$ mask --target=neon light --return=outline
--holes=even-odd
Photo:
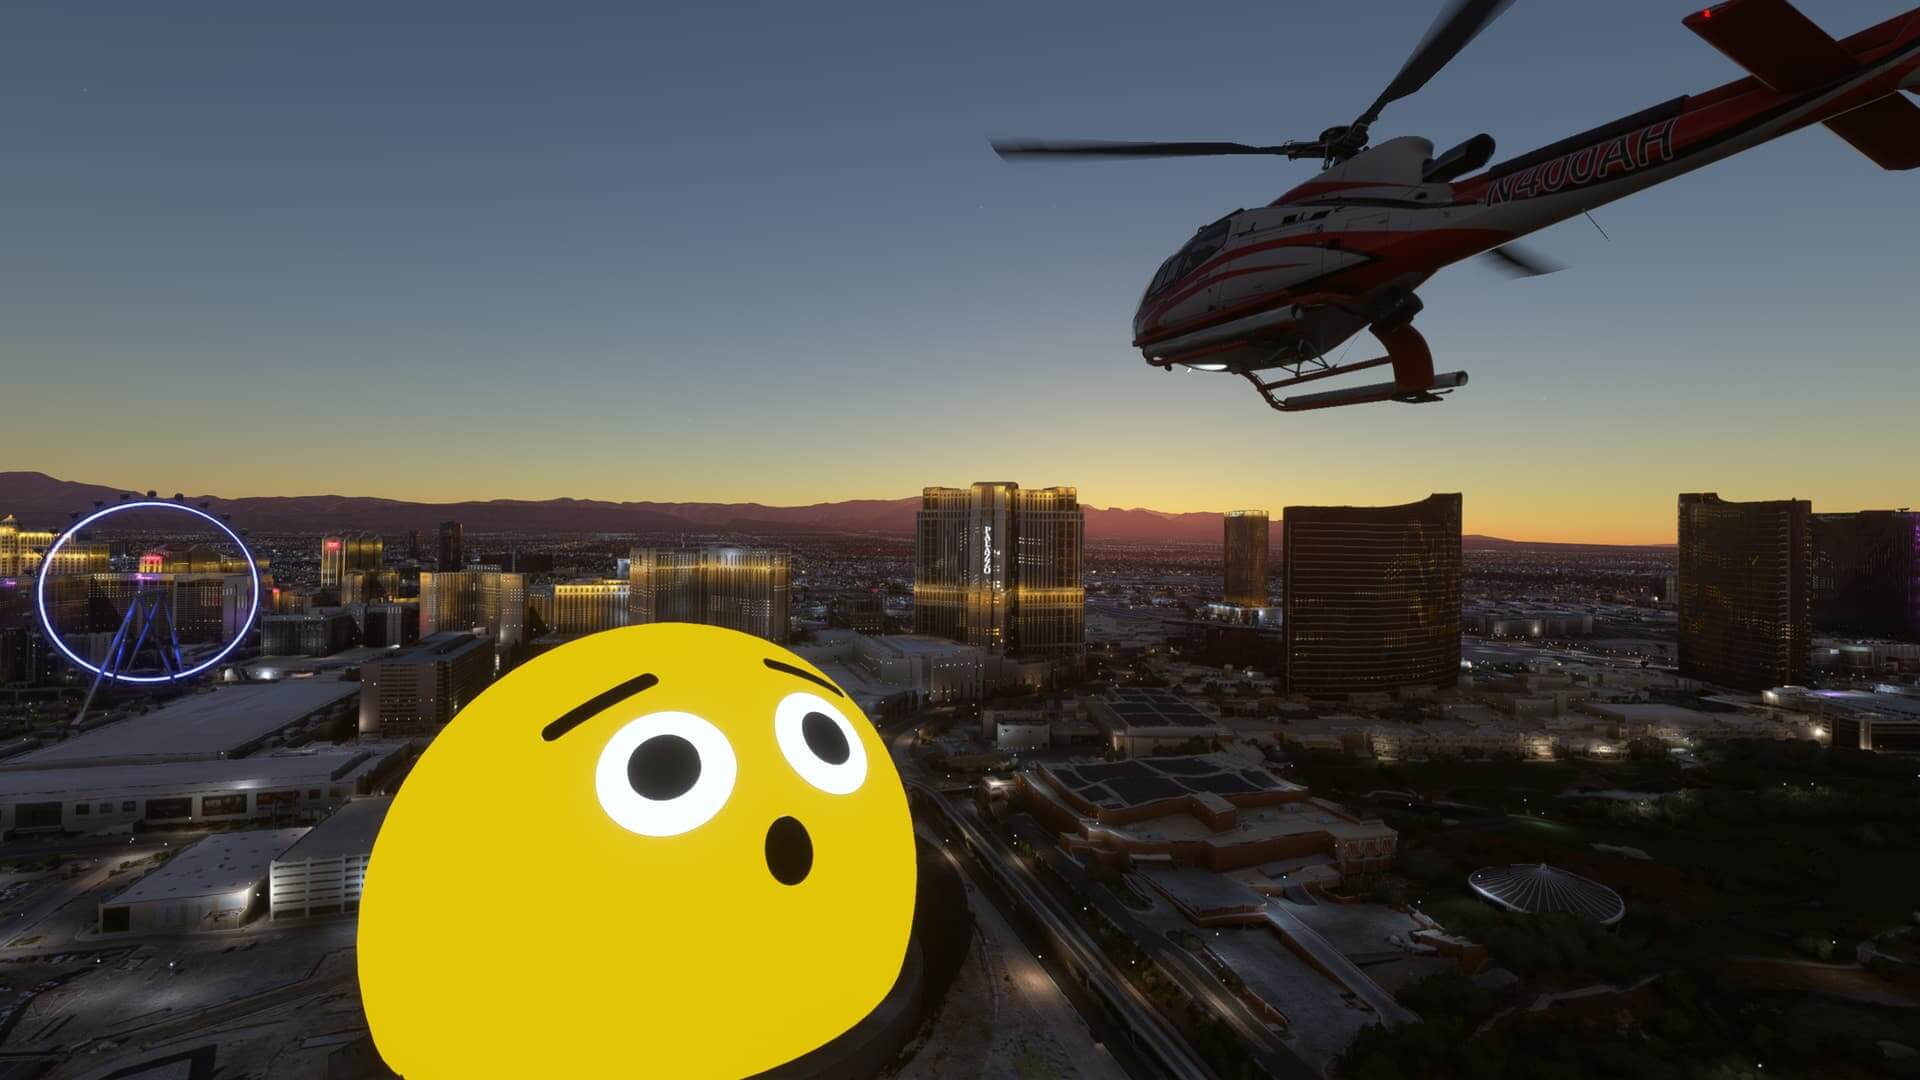
[[[70,649],[53,624],[45,595],[46,586],[53,573],[41,573],[36,584],[36,607],[48,639],[73,663],[90,672],[112,680],[136,683],[165,683],[192,677],[218,664],[234,651],[251,628],[259,609],[261,586],[257,562],[237,533],[212,514],[185,504],[161,501],[137,501],[108,506],[83,519],[61,535],[43,557],[42,565],[49,568],[55,565],[54,558],[67,541],[95,522],[117,512],[141,508],[155,508],[182,511],[200,517],[225,533],[239,549],[246,562],[252,580],[251,603],[246,617],[232,639],[210,659],[176,674],[160,676],[136,676],[119,673],[108,673],[82,659]]]

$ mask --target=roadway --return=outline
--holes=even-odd
[[[1307,953],[1310,959],[1331,977],[1343,984],[1368,1005],[1389,1025],[1416,1022],[1419,1018],[1382,988],[1344,953],[1288,909],[1282,901],[1269,899],[1265,906],[1266,917],[1280,935]]]
[[[1214,1080],[1214,1074],[1172,1026],[1130,981],[1118,972],[1084,927],[1035,881],[998,839],[957,809],[938,787],[915,778],[906,781],[965,841],[987,869],[1039,924],[1074,974],[1119,1018],[1135,1048],[1155,1061],[1165,1075],[1190,1080]]]
[[[1310,1080],[1320,1074],[1293,1052],[1286,1042],[1239,997],[1227,989],[1199,958],[1138,918],[1135,913],[1107,889],[1090,879],[1083,866],[1059,849],[1052,835],[1036,823],[1020,825],[1021,833],[1053,871],[1069,883],[1080,897],[1093,904],[1180,986],[1183,992],[1231,1026],[1245,1043],[1253,1061],[1269,1076]]]
[[[914,1057],[925,1066],[901,1074],[946,1076],[940,1062],[958,1060],[977,1064],[974,1080],[1032,1066],[1049,1074],[1055,1064],[1043,1048],[1035,1046],[1027,1017],[1067,1058],[1061,1080],[1127,1080],[1158,1075],[1154,1061],[1132,1051],[1117,1031],[1092,1026],[1087,1016],[1106,1016],[1071,977],[1057,977],[1058,955],[1050,969],[1037,934],[1014,925],[995,893],[979,880],[985,870],[975,859],[958,856],[966,847],[934,824],[930,814],[916,819],[916,833],[943,856],[963,881],[979,942],[970,963],[977,964],[985,1015],[969,1025],[965,1005],[951,996],[965,993],[966,971],[961,972],[941,1009],[939,1026]]]

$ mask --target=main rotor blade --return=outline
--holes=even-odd
[[[1387,88],[1357,122],[1358,126],[1369,124],[1376,119],[1385,105],[1418,91],[1486,27],[1512,4],[1512,0],[1451,0]]]
[[[992,147],[1001,158],[1009,160],[1032,157],[1145,158],[1199,156],[1256,155],[1294,157],[1317,153],[1316,144],[1288,143],[1275,146],[1255,146],[1232,142],[1143,142],[1083,140],[993,140]]]
[[[1514,278],[1538,276],[1553,273],[1565,267],[1561,264],[1518,243],[1510,243],[1483,253],[1490,262],[1509,276]]]

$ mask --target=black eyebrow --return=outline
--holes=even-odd
[[[552,742],[594,716],[617,703],[657,685],[659,680],[654,674],[648,673],[626,681],[597,695],[545,726],[541,733],[543,740]]]
[[[766,667],[807,680],[827,689],[839,696],[845,698],[845,694],[841,689],[826,679],[797,667],[769,658],[763,660]]]

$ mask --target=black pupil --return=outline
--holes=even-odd
[[[634,791],[647,799],[661,801],[677,798],[690,790],[699,779],[701,767],[698,751],[688,740],[678,735],[662,734],[646,740],[633,751],[628,763],[628,779]]]
[[[850,749],[845,736],[840,727],[831,717],[818,712],[809,712],[803,719],[803,735],[808,747],[816,757],[829,764],[836,765],[846,762],[850,755]]]

